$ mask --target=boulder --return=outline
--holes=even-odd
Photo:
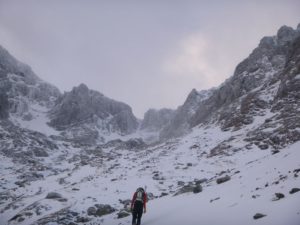
[[[281,199],[285,197],[284,194],[280,193],[275,193],[275,195],[277,199],[277,200]]]
[[[26,180],[22,180],[24,181],[17,181],[14,183],[20,187],[25,187],[26,182],[27,184]]]
[[[268,144],[264,144],[266,143],[263,144],[259,144],[258,146],[261,150],[265,150],[269,148]]]
[[[130,213],[124,209],[121,210],[121,211],[117,213],[117,217],[118,219],[130,216]]]
[[[256,213],[253,217],[255,220],[258,219],[265,217],[266,215],[260,213]]]
[[[193,193],[197,194],[198,193],[202,192],[203,189],[201,185],[200,184],[196,185],[193,189]]]
[[[182,186],[186,183],[183,181],[178,181],[177,184],[178,186]]]
[[[165,192],[162,192],[160,196],[161,197],[167,196],[169,194]]]
[[[95,207],[97,208],[96,212],[94,216],[96,216],[100,217],[105,215],[110,214],[116,211],[116,209],[114,209],[114,208],[107,204],[96,204]]]
[[[195,144],[191,146],[190,145],[190,149],[196,149],[200,147],[199,145]]]
[[[271,151],[273,155],[279,153],[280,151],[276,149]]]
[[[175,196],[186,193],[191,192],[193,192],[195,187],[196,186],[192,185],[188,184],[190,185],[186,185],[179,189],[179,191],[178,191],[173,195]]]
[[[96,214],[97,209],[94,207],[89,207],[87,211],[87,213],[90,217],[91,215],[95,216]]]
[[[79,223],[86,223],[90,221],[90,219],[85,217],[77,217],[76,222]]]
[[[62,195],[58,193],[54,192],[51,192],[47,194],[46,199],[58,199],[62,198]]]
[[[223,177],[221,177],[216,180],[217,184],[220,184],[228,181],[232,178],[228,175],[227,175]]]
[[[195,183],[196,185],[201,184],[207,182],[208,179],[206,178],[202,178],[204,179],[196,180],[195,179]]]
[[[292,194],[293,194],[300,191],[300,188],[292,188],[289,193]]]
[[[131,199],[129,199],[123,200],[119,199],[119,202],[125,206],[123,207],[125,207],[131,204]]]
[[[292,172],[296,173],[299,173],[300,172],[300,168],[296,169]]]

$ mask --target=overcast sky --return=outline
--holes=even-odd
[[[198,90],[207,89],[218,85],[233,74],[234,69],[237,64],[251,53],[262,37],[276,34],[279,27],[285,24],[295,28],[300,21],[300,0],[259,0],[255,1],[237,0],[216,1],[212,0],[203,1],[175,0],[139,0],[133,1],[121,0],[117,1],[75,0],[0,0],[0,44],[7,49],[17,58],[30,65],[39,77],[55,85],[62,91],[69,91],[74,86],[85,83],[92,89],[97,90],[109,97],[129,104],[137,117],[142,118],[145,111],[150,108],[160,108],[165,107],[176,108],[183,103],[190,91],[194,88]]]

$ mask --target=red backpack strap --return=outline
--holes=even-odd
[[[133,208],[133,205],[135,201],[137,196],[137,192],[135,192],[132,199],[131,204],[131,208]]]

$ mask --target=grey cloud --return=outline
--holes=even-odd
[[[203,55],[208,66],[221,76],[214,85],[218,85],[220,81],[231,75],[237,63],[247,56],[258,43],[259,39],[265,35],[273,35],[281,25],[286,24],[295,27],[300,20],[300,16],[298,12],[300,5],[299,1],[209,1],[134,1],[36,0],[0,0],[0,43],[19,59],[31,65],[38,75],[45,80],[54,84],[62,90],[70,90],[72,86],[85,83],[91,88],[95,89],[114,99],[123,101],[131,105],[135,113],[140,117],[150,107],[176,107],[182,103],[192,88],[200,89],[208,88],[212,85],[203,78],[211,75],[207,74],[192,75],[187,73],[179,75],[168,73],[163,69],[163,63],[171,57],[176,57],[175,53],[180,51],[180,43],[190,36],[199,33],[203,35],[209,42],[209,50]]]

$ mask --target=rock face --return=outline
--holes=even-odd
[[[174,113],[176,111],[169,109],[162,109],[158,110],[152,109],[150,109],[145,113],[144,118],[141,124],[141,128],[142,130],[155,131],[159,131],[164,127],[173,119]]]
[[[104,134],[117,133],[121,135],[131,134],[131,133],[135,132],[138,126],[138,122],[133,114],[131,109],[127,104],[115,101],[106,97],[97,91],[89,90],[87,86],[82,84],[77,87],[74,87],[71,92],[67,92],[58,99],[55,105],[50,112],[51,122],[49,124],[59,130],[69,132],[68,137],[73,138],[78,141],[90,143],[94,143],[99,136],[104,133]]]
[[[28,122],[43,117],[47,120],[51,126],[60,131],[64,138],[75,140],[81,143],[86,143],[93,144],[99,141],[103,141],[103,136],[115,133],[122,135],[130,134],[136,131],[138,127],[138,122],[133,114],[131,109],[127,104],[115,101],[106,97],[97,91],[89,90],[87,86],[83,84],[73,88],[73,90],[62,95],[57,88],[43,81],[34,74],[30,67],[18,61],[6,50],[0,46],[0,119],[9,119],[19,126],[23,121]]]
[[[6,50],[0,46],[0,138],[0,152],[6,156],[22,163],[27,163],[35,157],[47,157],[49,152],[57,148],[56,144],[44,134],[33,130],[27,129],[21,125],[24,123],[33,124],[33,120],[38,119],[44,116],[46,121],[46,112],[52,108],[55,102],[61,95],[60,91],[55,87],[43,81],[36,76],[30,67],[20,62],[16,59]]]
[[[57,88],[39,79],[33,72],[30,67],[20,62],[10,55],[9,52],[0,46],[0,115],[0,119],[4,119],[11,115],[18,117],[24,120],[31,120],[33,116],[31,111],[32,105],[36,105],[50,109],[54,104],[55,100],[61,95]]]
[[[276,36],[263,38],[256,49],[236,67],[234,75],[227,80],[217,88],[201,91],[192,90],[183,105],[176,110],[165,109],[157,110],[151,109],[145,113],[144,119],[140,125],[141,130],[159,132],[159,137],[161,141],[174,137],[179,137],[187,133],[195,126],[208,123],[218,123],[223,130],[237,130],[252,123],[257,115],[263,116],[268,113],[273,113],[274,117],[253,132],[249,132],[247,141],[255,144],[261,149],[278,149],[287,144],[300,140],[300,132],[296,128],[300,126],[298,111],[299,103],[300,72],[299,45],[300,29],[295,29],[283,25],[278,31]],[[10,118],[12,122],[31,121],[39,116],[36,112],[42,108],[44,113],[49,112],[49,124],[58,131],[63,138],[78,143],[92,145],[107,142],[108,136],[115,134],[122,136],[134,133],[138,130],[139,124],[130,107],[124,103],[118,102],[108,98],[96,91],[90,90],[84,83],[61,95],[57,88],[39,79],[28,66],[18,61],[0,46],[0,119],[6,119]],[[264,131],[277,126],[273,133]]]
[[[237,127],[243,124],[252,123],[251,116],[254,110],[268,108],[268,99],[264,99],[262,95],[262,90],[269,89],[271,93],[276,94],[276,82],[287,75],[283,72],[286,67],[286,63],[290,57],[290,53],[295,50],[294,44],[298,42],[300,31],[289,28],[285,26],[279,29],[277,36],[271,37],[265,37],[261,40],[259,45],[250,55],[250,56],[240,63],[236,68],[233,76],[223,83],[219,88],[215,90],[211,97],[204,101],[199,105],[196,113],[190,121],[190,125],[194,126],[205,121],[211,117],[211,114],[214,114],[217,120],[222,123],[224,128],[233,127]],[[269,96],[271,101],[272,101],[275,96]],[[258,88],[261,90],[253,90]]]
[[[186,133],[190,130],[191,126],[189,124],[189,120],[195,115],[196,111],[197,110],[200,103],[204,101],[210,97],[214,90],[215,89],[205,90],[199,92],[195,89],[194,88],[188,96],[184,104],[177,109],[173,114],[174,114],[169,122],[163,128],[160,133],[160,138],[163,139],[167,139],[171,137],[178,137]]]
[[[190,94],[184,104],[176,110],[175,115],[169,124],[161,131],[160,136],[162,140],[172,137],[177,137],[187,132],[192,128],[199,125],[209,123],[218,123],[223,130],[237,130],[252,123],[255,116],[263,116],[270,112],[274,114],[274,118],[267,122],[261,127],[249,134],[247,141],[254,143],[262,149],[268,149],[270,145],[274,148],[280,148],[289,143],[293,143],[300,139],[299,130],[295,129],[300,127],[298,110],[299,108],[300,70],[300,29],[294,29],[283,25],[278,31],[276,36],[262,38],[257,48],[244,60],[237,66],[233,75],[217,88],[209,91],[204,96],[194,90]],[[264,131],[277,126],[279,123],[280,125],[273,133]]]
[[[0,120],[0,152],[6,156],[12,159],[21,163],[28,163],[33,160],[33,156],[38,157],[47,157],[49,153],[58,148],[57,144],[53,140],[42,133],[22,128],[21,128],[8,120]],[[9,144],[12,142],[14,144]]]
[[[8,97],[5,91],[1,90],[0,93],[0,119],[4,119],[8,118],[9,112],[9,106]]]

